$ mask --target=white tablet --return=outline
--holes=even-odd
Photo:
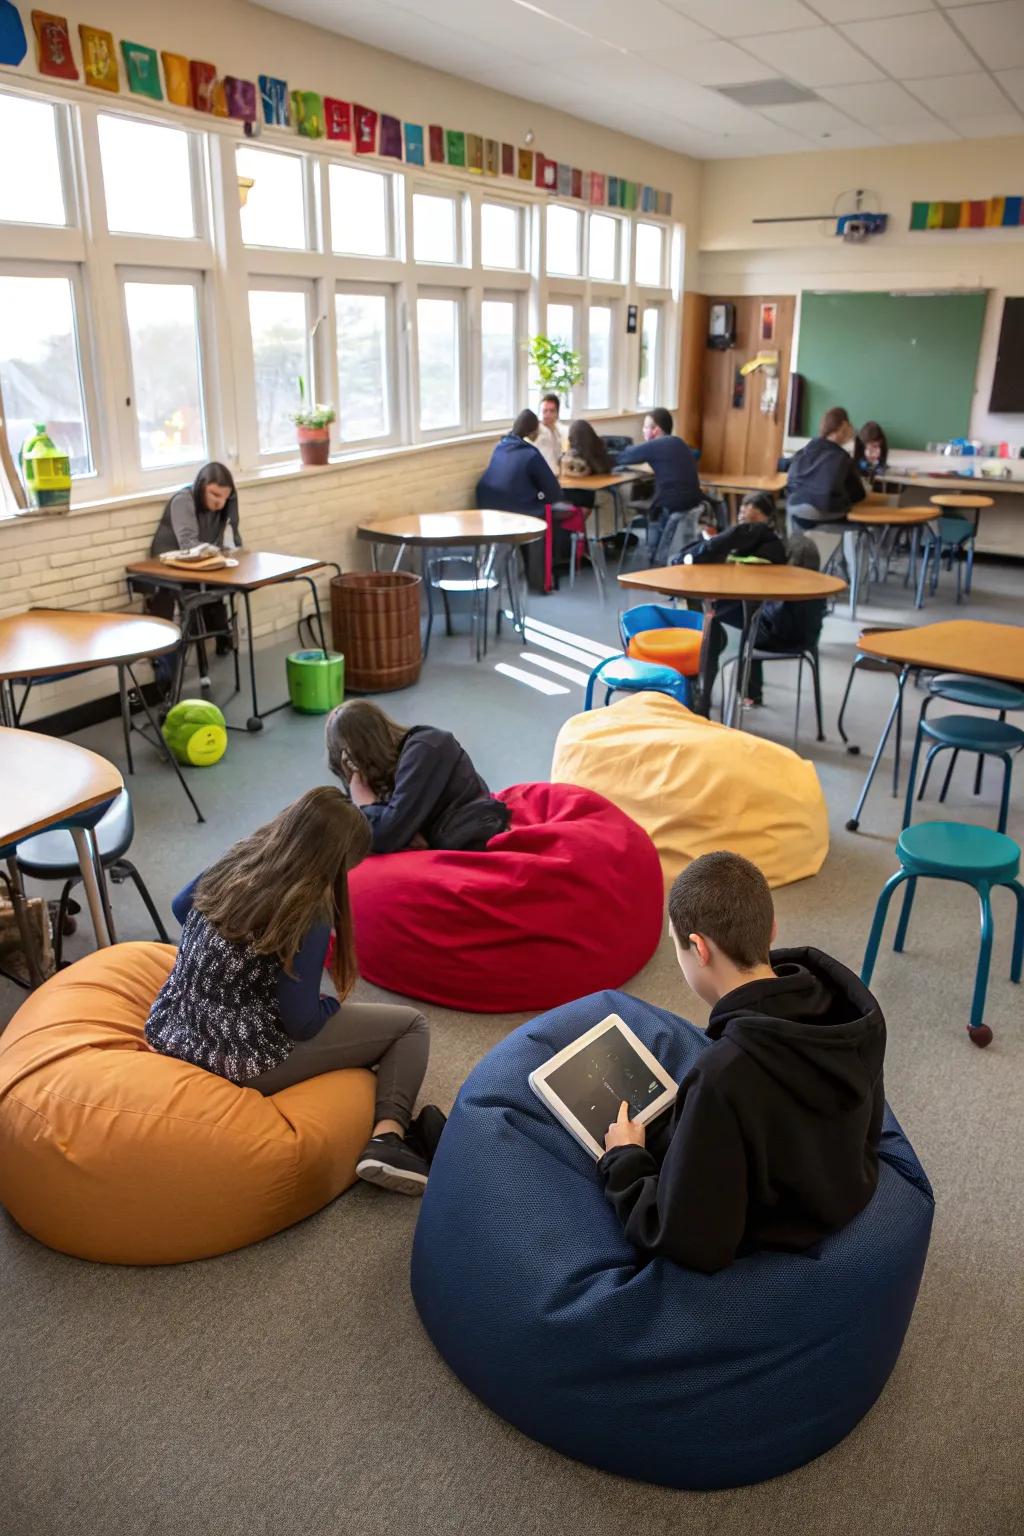
[[[529,1085],[555,1116],[596,1160],[604,1154],[604,1138],[611,1123],[616,1119],[623,1099],[630,1105],[630,1117],[645,1125],[674,1104],[678,1085],[618,1015],[610,1015],[529,1075]]]

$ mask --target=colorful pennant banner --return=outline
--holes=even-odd
[[[910,230],[956,230],[977,228],[1020,227],[1024,221],[1022,214],[1024,199],[1020,196],[998,196],[985,199],[954,202],[912,202]]]

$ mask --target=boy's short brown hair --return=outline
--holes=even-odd
[[[680,946],[689,947],[689,934],[697,933],[713,941],[735,965],[746,970],[768,962],[774,916],[772,896],[764,875],[751,861],[725,850],[706,854],[695,859],[677,876],[671,889],[668,906],[670,922]]]

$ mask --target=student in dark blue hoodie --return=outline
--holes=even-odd
[[[857,977],[831,956],[812,948],[769,950],[777,933],[771,894],[762,873],[747,860],[725,851],[699,856],[677,877],[669,897],[670,924],[680,966],[690,987],[712,1008],[707,1032],[712,1042],[680,1085],[673,1111],[646,1130],[628,1118],[627,1104],[609,1129],[598,1173],[628,1237],[644,1256],[663,1255],[687,1267],[713,1274],[744,1253],[763,1248],[804,1250],[852,1220],[869,1203],[878,1182],[878,1145],[884,1109],[883,1066],[886,1025],[877,1001]]]
[[[476,485],[476,499],[478,508],[522,513],[545,519],[545,509],[564,501],[559,483],[547,462],[532,442],[541,426],[533,410],[525,409],[517,417],[510,432],[497,443],[486,471]],[[550,541],[550,532],[546,541],[539,540],[524,547],[528,578],[531,588],[544,591],[545,546]],[[565,516],[573,509],[566,506]]]

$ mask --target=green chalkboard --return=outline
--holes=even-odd
[[[967,436],[987,293],[930,295],[804,292],[802,296],[797,368],[805,380],[800,429],[805,436],[816,436],[823,411],[834,405],[844,406],[856,426],[875,419],[884,427],[891,448],[924,449],[929,442]]]

